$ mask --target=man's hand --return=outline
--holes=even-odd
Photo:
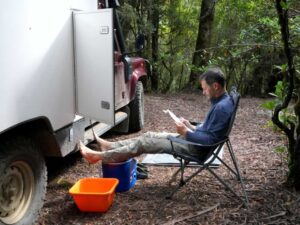
[[[187,126],[183,123],[182,122],[178,122],[177,124],[176,122],[176,127],[177,133],[184,137],[186,137],[186,134],[188,130]]]
[[[196,128],[196,126],[193,126],[189,121],[189,120],[184,119],[186,118],[181,117],[180,120],[185,126],[191,130],[195,130]]]

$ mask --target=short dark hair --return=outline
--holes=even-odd
[[[207,71],[200,75],[199,79],[201,80],[205,80],[208,85],[210,86],[214,83],[216,82],[220,84],[223,87],[225,87],[226,80],[224,75],[221,69],[217,67],[213,68],[211,68],[207,70]]]

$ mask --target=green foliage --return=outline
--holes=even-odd
[[[275,93],[269,93],[271,96],[275,97],[274,99],[266,102],[262,104],[262,107],[273,112],[276,106],[276,105],[281,104],[283,103],[285,95],[286,84],[282,81],[280,81],[276,84],[275,89]],[[285,125],[287,126],[291,123],[297,124],[297,119],[296,115],[295,115],[292,107],[288,107],[280,112],[279,116],[279,120]]]
[[[274,1],[256,0],[218,0],[215,5],[214,28],[210,48],[204,50],[203,54],[208,55],[207,66],[218,65],[223,69],[227,76],[229,86],[235,84],[242,95],[265,95],[270,92],[274,92],[273,88],[277,81],[282,79],[276,75],[279,68],[273,68],[275,64],[279,65],[284,63],[285,59],[281,41],[281,35],[277,13],[274,6]],[[174,0],[170,1],[156,0],[135,1],[126,0],[123,5],[122,13],[125,17],[124,24],[132,24],[125,27],[125,34],[130,35],[126,40],[130,50],[134,47],[133,36],[142,31],[146,35],[148,43],[143,55],[153,63],[151,44],[151,40],[154,30],[154,26],[151,22],[151,14],[155,11],[159,12],[158,49],[157,61],[153,64],[158,72],[159,90],[174,91],[182,89],[188,82],[191,69],[201,72],[207,68],[194,68],[192,62],[199,24],[201,1],[197,0]],[[300,17],[299,13],[300,5],[298,0],[288,0],[284,8],[288,8],[291,15],[289,21],[291,39],[295,53],[295,66],[299,69],[300,59],[299,55],[300,43]]]
[[[274,151],[281,154],[285,153],[287,150],[286,146],[278,146],[276,147],[275,147]]]
[[[199,7],[200,7],[199,1],[193,0],[188,0],[184,1],[180,0],[174,0],[166,3],[162,8],[162,13],[160,18],[159,37],[159,60],[157,65],[159,73],[160,89],[164,91],[174,91],[182,89],[188,81],[189,77],[190,69],[189,65],[192,59],[198,26]]]
[[[283,103],[286,91],[286,83],[282,81],[280,81],[276,84],[275,89],[275,93],[271,93],[269,94],[275,98],[262,104],[262,107],[272,112],[273,112],[276,106]],[[279,113],[279,119],[284,125],[288,126],[292,123],[296,126],[298,122],[297,117],[291,107],[288,107],[284,109]],[[279,145],[273,150],[278,153],[285,154],[288,152],[288,146],[286,145]],[[267,122],[267,127],[271,127],[272,128],[274,132],[283,132],[270,120],[268,121]],[[286,65],[281,65],[283,66],[276,66],[282,70],[286,70],[287,69]]]
[[[268,101],[262,104],[262,107],[268,110],[273,111],[273,109],[274,109],[276,105],[274,100],[272,101]]]
[[[278,81],[278,82],[275,87],[275,93],[269,93],[272,95],[275,97],[276,97],[275,101],[278,105],[280,102],[280,104],[282,103],[284,99],[284,95],[285,83],[282,81]]]
[[[284,10],[288,10],[290,6],[292,1],[285,1],[287,2],[281,1],[280,4]]]
[[[288,150],[287,146],[283,145],[279,145],[274,148],[274,152],[275,152],[282,157],[280,158],[286,162],[288,162]]]
[[[274,110],[276,106],[276,105],[281,104],[283,101],[283,94],[284,86],[282,81],[280,81],[276,84],[275,89],[275,93],[269,93],[270,95],[274,97],[274,99],[269,101],[267,101],[261,105],[264,108],[272,112],[272,114]],[[272,120],[268,120],[270,121],[267,121],[267,127],[271,127],[272,128],[274,132],[280,132],[280,130],[277,126],[273,124]],[[281,113],[279,118],[282,123],[283,121],[284,123],[285,119],[284,117],[285,113]]]

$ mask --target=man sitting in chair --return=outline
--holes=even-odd
[[[119,162],[124,161],[130,158],[144,154],[152,154],[161,153],[174,154],[174,151],[189,154],[200,158],[203,154],[203,150],[191,145],[186,145],[178,143],[173,143],[174,150],[173,152],[170,140],[168,140],[168,135],[179,136],[185,140],[205,145],[208,145],[216,143],[223,139],[226,134],[232,113],[233,113],[233,103],[225,88],[225,78],[222,71],[218,68],[213,68],[200,75],[199,81],[203,90],[203,94],[211,101],[211,107],[205,118],[204,122],[195,126],[191,124],[188,120],[180,117],[180,122],[176,123],[177,133],[155,132],[147,132],[135,138],[114,142],[110,142],[100,138],[94,134],[94,136],[101,151],[95,151],[88,148],[80,141],[79,148],[83,157],[90,163],[95,163],[102,160],[104,163]]]

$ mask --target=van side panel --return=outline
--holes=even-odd
[[[0,132],[10,127],[35,117],[46,116],[52,124],[54,131],[73,121],[75,113],[74,72],[73,52],[72,29],[72,21],[69,1],[63,0],[29,0],[25,1],[13,0],[6,0],[2,2],[5,7],[0,7],[0,25],[1,29],[0,42],[0,74],[1,78],[0,87],[0,118],[2,118],[0,125]]]

